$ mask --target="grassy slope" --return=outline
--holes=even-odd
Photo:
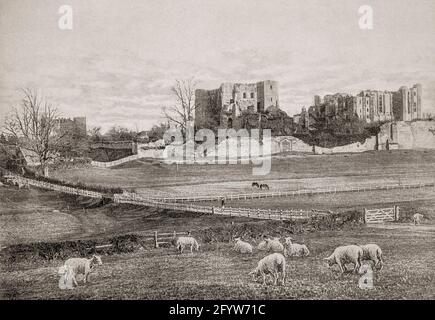
[[[434,250],[434,233],[421,231],[416,227],[412,227],[410,231],[385,230],[376,228],[365,228],[353,231],[319,232],[296,239],[308,245],[312,253],[311,257],[288,259],[287,282],[284,287],[265,286],[253,282],[247,274],[265,253],[257,252],[251,256],[239,256],[230,250],[230,244],[217,243],[205,245],[199,253],[178,255],[172,249],[157,249],[129,254],[104,257],[104,264],[91,275],[91,284],[81,285],[73,291],[60,291],[57,286],[58,278],[55,272],[62,261],[16,265],[3,268],[0,287],[0,297],[10,299],[34,298],[39,299],[217,299],[366,299],[435,299],[435,289],[433,285],[435,270],[431,266],[435,257]],[[341,244],[377,242],[383,249],[386,266],[375,278],[375,290],[363,291],[358,288],[358,276],[351,274],[340,275],[336,267],[332,270],[327,268],[322,259],[331,253],[334,247]]]
[[[90,168],[86,170],[81,169],[72,169],[53,172],[53,177],[71,181],[79,181],[87,183],[126,187],[149,188],[173,186],[184,186],[188,184],[197,184],[238,181],[263,181],[285,179],[300,179],[330,177],[349,177],[350,181],[358,181],[363,177],[377,178],[381,176],[396,182],[401,178],[402,182],[409,180],[435,179],[435,151],[412,151],[397,150],[393,151],[370,152],[354,154],[313,156],[309,155],[285,158],[273,158],[271,172],[265,176],[252,176],[252,167],[248,165],[179,165],[177,171],[177,166],[161,164],[155,161],[148,161],[140,160],[111,169]]]

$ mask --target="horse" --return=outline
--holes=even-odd
[[[253,182],[252,184],[252,188],[255,188],[253,187],[258,188],[260,187],[258,183],[257,182]]]
[[[260,186],[260,190],[261,189],[269,190],[269,186],[266,184],[260,184],[259,188]]]

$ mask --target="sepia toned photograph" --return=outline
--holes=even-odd
[[[0,300],[170,300],[165,315],[198,318],[214,315],[270,315],[267,300],[435,300],[435,22],[435,2],[431,0],[286,0],[201,0],[0,0]],[[227,301],[208,308],[193,301]]]

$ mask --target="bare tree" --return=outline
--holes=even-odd
[[[47,164],[56,157],[59,142],[63,136],[55,134],[56,121],[58,117],[56,108],[44,98],[40,97],[36,90],[26,89],[22,89],[24,95],[20,107],[14,107],[12,112],[5,122],[5,131],[13,137],[19,146],[34,152],[38,158],[40,165],[41,172],[46,176],[48,175],[48,169]]]
[[[189,78],[191,79],[176,80],[175,84],[171,89],[172,93],[176,96],[177,104],[173,106],[168,108],[164,107],[163,109],[164,117],[171,122],[177,124],[181,129],[184,134],[187,127],[188,122],[194,120],[195,102],[195,91],[197,82],[193,78]]]

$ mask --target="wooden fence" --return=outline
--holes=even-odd
[[[176,232],[175,230],[172,232],[161,232],[155,231],[152,233],[146,235],[142,235],[141,234],[140,239],[145,242],[152,242],[154,248],[158,248],[163,244],[171,244],[173,239],[178,236],[185,236],[189,235],[189,232]],[[97,250],[105,249],[108,248],[113,247],[113,244],[104,244],[100,245],[96,245],[95,248]]]
[[[135,154],[121,159],[109,162],[104,162],[92,161],[91,164],[93,166],[103,168],[108,168],[112,167],[131,161],[136,160],[142,157],[141,155]]]
[[[323,189],[306,189],[289,191],[281,190],[268,192],[264,192],[241,194],[232,194],[209,196],[187,197],[148,197],[152,200],[162,202],[170,202],[168,203],[176,202],[180,203],[189,202],[202,202],[217,201],[223,198],[227,200],[243,200],[264,198],[285,197],[293,197],[307,195],[334,194],[338,193],[359,192],[367,192],[380,190],[411,189],[431,187],[435,187],[435,183],[426,183],[410,184],[374,186],[373,185],[352,187],[339,187]]]
[[[309,210],[278,210],[266,209],[246,208],[224,207],[204,206],[194,205],[190,203],[178,203],[174,202],[172,203],[155,201],[145,198],[133,193],[129,194],[114,194],[114,203],[123,203],[140,205],[165,209],[176,210],[198,213],[222,215],[233,217],[245,217],[257,219],[281,220],[291,220],[308,219],[316,216],[327,215],[332,213],[331,211],[315,210],[307,211]]]
[[[29,186],[29,185],[44,189],[46,189],[61,192],[74,195],[84,196],[92,198],[103,198],[103,193],[82,189],[55,184],[22,177],[14,175],[7,175],[3,177],[8,181],[20,187],[25,186]]]
[[[395,206],[390,208],[374,209],[364,209],[364,222],[367,223],[378,223],[392,221],[398,221],[399,217],[399,210],[400,210],[398,206]]]

